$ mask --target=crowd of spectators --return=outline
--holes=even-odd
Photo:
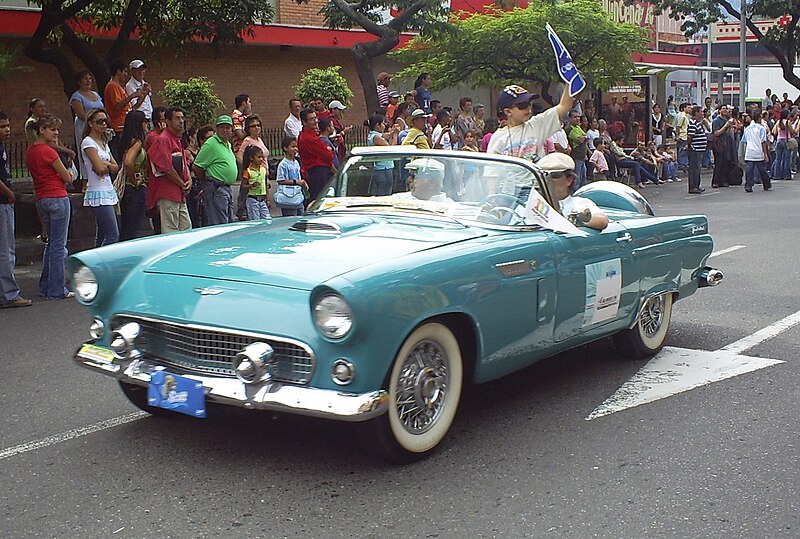
[[[236,95],[231,113],[217,118],[213,126],[186,126],[184,112],[178,106],[154,107],[144,61],[137,59],[130,62],[115,61],[109,66],[112,77],[99,95],[89,70],[76,74],[78,88],[70,98],[77,152],[59,142],[61,120],[49,114],[43,99],[32,99],[24,128],[29,145],[25,159],[33,181],[45,248],[39,294],[51,300],[72,297],[64,285],[64,265],[71,208],[67,192],[83,192],[82,203],[96,216],[96,247],[137,237],[148,218],[156,234],[247,219],[271,219],[273,205],[283,215],[301,215],[308,203],[316,199],[344,160],[354,126],[344,124],[344,103],[320,96],[305,104],[297,97],[290,98],[281,146],[284,156],[274,171],[270,171],[269,152],[262,136],[263,125],[247,94]],[[741,115],[735,108],[706,99],[703,106],[668,100],[665,113],[657,102],[652,104],[649,130],[633,117],[633,103],[612,99],[609,122],[597,114],[593,100],[573,101],[566,87],[555,105],[543,111],[541,97],[513,84],[498,92],[496,116],[488,116],[486,107],[465,96],[452,108],[433,98],[431,73],[421,73],[410,91],[401,93],[391,88],[392,75],[382,71],[376,79],[379,108],[364,122],[369,146],[411,145],[417,148],[497,153],[538,160],[551,153],[569,154],[573,168],[572,192],[591,181],[618,180],[640,187],[681,181],[680,173],[687,173],[689,194],[702,194],[700,169],[713,168],[712,188],[739,185],[744,174],[746,193],[757,184],[770,191],[772,179],[791,179],[799,162],[797,137],[800,132],[798,104],[768,93],[760,106]],[[8,159],[3,143],[10,135],[10,118],[0,114],[0,307],[27,306],[32,302],[20,296],[13,276],[14,256],[13,203]],[[376,163],[370,194],[391,194],[393,162]],[[240,183],[238,198],[234,198],[232,185]]]

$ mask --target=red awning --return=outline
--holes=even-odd
[[[636,63],[652,65],[662,65],[673,66],[677,65],[684,66],[694,66],[698,65],[698,58],[696,55],[681,53],[654,51],[651,50],[645,53],[635,53],[631,55],[631,59]]]

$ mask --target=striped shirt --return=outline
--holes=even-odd
[[[695,118],[690,118],[687,133],[688,137],[691,137],[691,141],[690,145],[693,151],[702,152],[707,151],[707,134],[701,122],[694,119]]]

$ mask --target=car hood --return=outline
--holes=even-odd
[[[272,223],[263,223],[244,228],[232,227],[230,232],[203,239],[152,262],[145,268],[145,272],[202,277],[221,281],[244,282],[304,289],[309,289],[334,277],[362,267],[414,253],[487,235],[485,230],[447,220],[341,214],[296,218],[277,219]]]

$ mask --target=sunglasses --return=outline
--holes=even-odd
[[[513,106],[517,108],[520,110],[527,110],[530,108],[531,104],[530,102],[525,102],[521,103],[518,103]]]
[[[106,125],[108,124],[108,120],[105,118],[101,118],[99,119],[92,120],[94,121],[92,122],[98,125]]]
[[[575,176],[575,171],[570,169],[570,170],[551,172],[548,173],[548,177],[551,179],[558,179],[566,175]]]
[[[260,124],[250,124],[249,128],[257,127],[261,127],[263,126],[259,123]]]

